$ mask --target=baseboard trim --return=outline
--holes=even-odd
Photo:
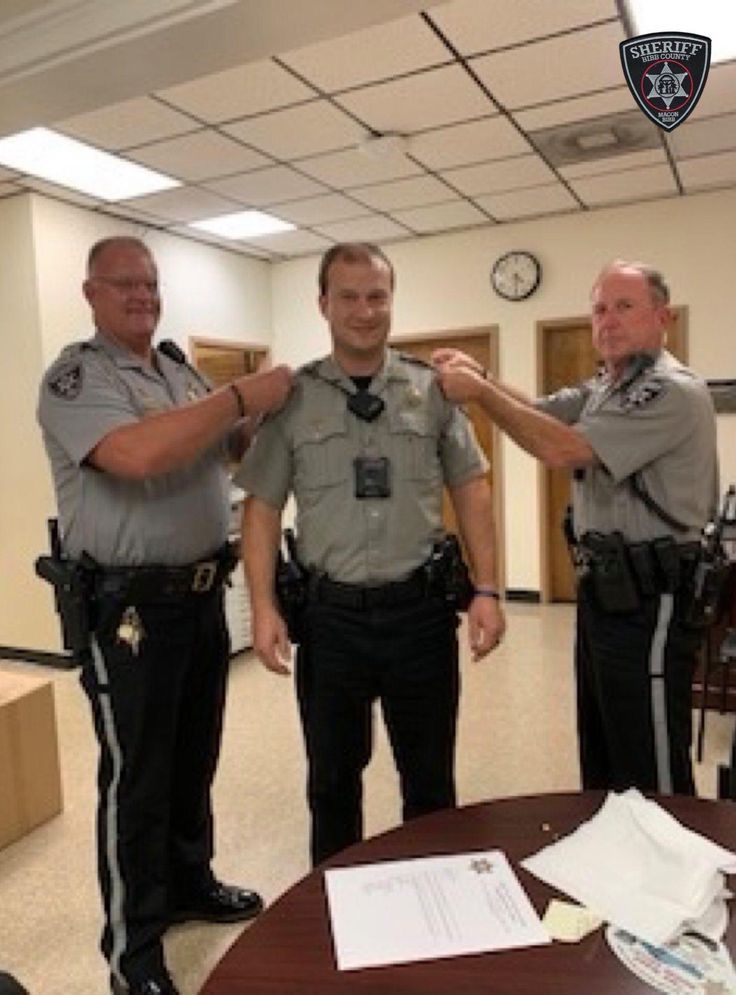
[[[507,589],[505,593],[505,599],[508,601],[531,603],[541,603],[540,591],[529,589]]]

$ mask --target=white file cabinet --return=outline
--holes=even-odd
[[[250,607],[250,603],[241,563],[231,574],[230,583],[225,589],[225,612],[231,643],[231,653],[236,654],[252,646]],[[233,486],[231,490],[230,511],[230,530],[229,541],[239,543],[243,496],[243,490]]]
[[[242,566],[238,566],[231,575],[231,584],[225,588],[225,612],[231,643],[231,653],[236,654],[252,646],[250,607],[248,594],[243,574]]]

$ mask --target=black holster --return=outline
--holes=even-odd
[[[76,663],[82,664],[89,658],[92,633],[94,629],[93,610],[95,566],[92,560],[71,560],[55,555],[42,555],[34,562],[37,575],[51,584],[54,589],[56,610],[60,619],[63,648],[69,652]]]
[[[457,536],[450,533],[434,544],[431,554],[424,568],[426,572],[428,593],[441,597],[449,607],[457,611],[466,611],[474,597],[474,588]]]
[[[585,562],[586,574],[589,578],[598,604],[603,611],[611,613],[624,613],[636,611],[642,605],[633,569],[628,557],[626,544],[621,533],[617,531],[606,534],[590,530],[581,537],[580,549]]]
[[[284,532],[286,548],[286,557],[280,548],[278,549],[275,577],[275,596],[286,625],[290,641],[295,644],[301,643],[303,636],[303,617],[307,602],[309,573],[298,560],[294,532],[287,528]]]

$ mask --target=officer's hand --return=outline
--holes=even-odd
[[[276,411],[284,404],[293,385],[293,373],[290,368],[284,365],[280,365],[271,369],[265,370],[239,378],[237,382],[237,387],[244,401],[246,412],[251,415],[263,414]]]
[[[461,351],[454,349],[440,349],[434,351],[431,357],[431,361],[435,368],[438,382],[445,396],[454,403],[466,403],[477,399],[483,388],[484,382],[487,376],[486,372],[479,363]]]
[[[504,613],[498,601],[492,598],[481,596],[475,596],[468,609],[468,627],[469,643],[473,660],[478,661],[500,645],[506,628]]]
[[[292,651],[284,620],[275,608],[259,609],[253,616],[253,644],[255,652],[261,661],[270,671],[287,676],[291,671],[287,664],[291,661]]]

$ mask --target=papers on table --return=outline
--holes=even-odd
[[[503,853],[497,850],[456,855],[386,862],[327,870],[324,874],[338,969],[345,970],[550,943],[550,939]]]
[[[664,944],[689,928],[714,940],[720,940],[728,923],[723,872],[736,872],[736,855],[684,827],[656,803],[646,799],[634,788],[620,795],[610,793],[598,813],[568,836],[522,861],[521,866],[598,914],[605,920],[654,945]]]

